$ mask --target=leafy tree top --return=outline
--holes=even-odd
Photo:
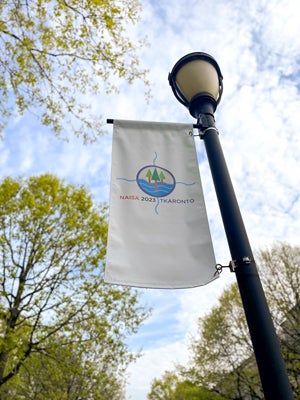
[[[199,319],[199,328],[197,334],[192,337],[190,344],[191,353],[192,357],[187,366],[177,365],[175,372],[167,372],[159,379],[155,379],[152,384],[148,399],[154,400],[167,399],[167,400],[200,398],[207,399],[242,399],[247,398],[264,399],[252,346],[249,335],[242,303],[237,284],[235,282],[225,289],[215,305],[208,314]],[[258,251],[257,258],[263,285],[273,319],[281,344],[283,354],[295,398],[299,399],[300,387],[300,362],[299,329],[300,307],[299,298],[300,276],[300,247],[290,245],[286,243],[276,243],[271,248]]]
[[[26,1],[0,1],[0,112],[2,128],[11,114],[15,112],[22,113],[26,110],[32,111],[44,125],[50,126],[57,136],[70,125],[75,134],[83,137],[85,141],[94,140],[101,132],[101,121],[87,109],[87,97],[116,89],[112,82],[116,78],[124,79],[130,83],[137,79],[141,79],[145,82],[145,71],[139,67],[137,48],[142,45],[142,41],[133,43],[126,33],[126,26],[138,22],[140,7],[138,0],[125,0],[121,2],[114,0],[30,0]],[[78,99],[83,99],[82,104]]]
[[[106,207],[94,204],[88,191],[82,186],[67,184],[50,174],[40,176],[23,179],[4,178],[0,185],[0,388],[16,376],[33,354],[46,355],[55,353],[53,347],[57,342],[61,346],[68,346],[72,345],[78,356],[83,355],[84,362],[97,366],[108,374],[113,370],[118,375],[132,359],[125,341],[127,335],[136,331],[147,314],[138,304],[137,293],[129,288],[120,288],[103,283],[103,262],[105,255],[107,228]],[[94,354],[98,355],[94,361]]]

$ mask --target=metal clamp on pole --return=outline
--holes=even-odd
[[[228,269],[232,272],[235,272],[236,266],[236,264],[234,260],[231,260],[228,265],[225,266],[220,264],[216,264],[215,267],[216,271],[214,275],[217,276],[215,275],[220,275],[223,270],[223,268],[230,268]]]

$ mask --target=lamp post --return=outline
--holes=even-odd
[[[221,70],[214,58],[205,53],[195,52],[185,56],[176,63],[169,75],[169,82],[176,98],[184,105],[189,108],[190,114],[197,120],[200,136],[204,141],[224,226],[232,260],[230,265],[236,276],[256,359],[264,393],[266,400],[287,400],[294,399],[293,394],[270,313],[244,225],[220,143],[218,132],[215,126],[214,113],[221,99],[223,87]]]

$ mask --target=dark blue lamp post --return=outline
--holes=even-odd
[[[287,400],[294,399],[293,394],[270,313],[244,225],[220,143],[218,132],[215,126],[214,113],[221,98],[223,87],[222,82],[223,78],[219,67],[215,59],[206,53],[196,52],[185,56],[176,63],[169,75],[169,82],[176,98],[189,109],[191,115],[196,118],[200,136],[204,141],[220,209],[232,260],[230,264],[231,270],[235,273],[246,317],[264,393],[266,400]]]

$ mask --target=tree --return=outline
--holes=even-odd
[[[71,343],[67,338],[61,337],[55,339],[52,337],[44,348],[44,353],[37,353],[33,352],[20,369],[19,373],[6,384],[2,388],[0,398],[4,400],[39,399],[40,400],[75,400],[82,399],[105,400],[115,399],[124,400],[124,393],[123,382],[116,371],[123,367],[117,365],[117,357],[114,361],[113,350],[109,348],[110,344],[106,342],[92,346],[91,340]],[[108,351],[112,354],[105,360],[104,354],[108,355]],[[108,358],[111,360],[110,364]]]
[[[253,350],[249,335],[241,301],[237,285],[233,284],[224,291],[217,304],[207,315],[199,320],[199,334],[191,341],[192,361],[192,366],[188,366],[188,375],[192,381],[199,385],[209,385],[213,387],[215,391],[222,394],[230,399],[233,393],[237,393],[237,398],[241,397],[245,386],[253,398],[258,399],[264,397],[259,397],[261,393],[255,362],[248,369],[244,364],[241,368],[242,361],[248,359],[253,354]],[[250,369],[254,370],[254,374],[257,378],[254,380],[249,379],[249,375],[253,375]]]
[[[160,181],[160,179],[156,168],[155,168],[152,176],[152,180],[154,180],[155,188],[156,191],[158,188],[158,181]]]
[[[161,379],[154,379],[151,386],[151,390],[147,397],[150,400],[226,400],[221,396],[211,391],[207,388],[202,387],[198,386],[187,380],[182,380],[176,372],[166,371],[163,375]]]
[[[186,373],[197,385],[209,385],[230,399],[243,398],[247,395],[255,399],[264,399],[259,379],[255,361],[237,285],[233,284],[224,291],[217,304],[208,315],[199,320],[199,333],[191,342],[191,347],[193,358],[192,365],[188,366]],[[299,338],[300,316],[299,302],[300,272],[299,266],[300,258],[300,249],[280,242],[269,250],[261,250],[258,255],[258,263],[263,284],[275,325],[279,336],[290,379],[296,398],[300,396],[299,378],[300,374],[300,342]]]
[[[106,207],[93,204],[92,197],[85,188],[67,184],[52,175],[47,174],[26,179],[5,178],[0,185],[0,391],[6,399],[17,399],[17,393],[27,393],[26,399],[79,399],[71,396],[69,387],[87,390],[86,399],[121,399],[109,393],[108,387],[120,390],[126,367],[133,359],[126,345],[125,338],[137,330],[147,313],[139,307],[137,293],[128,288],[121,288],[103,284],[103,263],[105,252],[107,229]],[[41,387],[57,391],[55,396],[33,397],[34,390],[41,391]],[[85,386],[79,384],[84,379]],[[42,379],[51,376],[52,380]]]
[[[177,375],[173,372],[169,371],[165,371],[161,379],[154,379],[152,382],[151,386],[151,390],[147,397],[148,400],[172,400],[176,386],[179,380]]]
[[[165,176],[162,170],[159,175],[160,180],[163,185],[164,183]]]
[[[227,399],[207,388],[195,385],[195,384],[190,381],[185,380],[178,382],[178,383],[175,390],[174,396],[174,400],[225,400]]]
[[[281,341],[283,354],[291,383],[297,399],[300,399],[300,295],[299,291],[300,285],[300,247],[296,246],[292,246],[285,243],[282,243],[269,249],[260,251],[258,258],[262,275],[262,280],[271,311],[272,317],[277,329]]]
[[[269,249],[261,250],[258,255],[258,263],[260,267],[261,274],[261,278],[268,301],[274,322],[279,329],[282,329],[282,322],[286,319],[288,314],[291,309],[300,303],[300,295],[299,291],[300,283],[300,247],[289,245],[285,243],[281,243]]]
[[[150,184],[151,183],[152,173],[150,169],[148,169],[146,176],[148,179],[148,183]]]
[[[119,78],[131,83],[136,79],[140,79],[146,83],[145,75],[146,71],[140,68],[136,50],[144,43],[139,40],[135,45],[126,34],[126,26],[138,22],[140,7],[138,0],[125,0],[121,2],[114,0],[29,0],[25,1],[14,0],[0,2],[0,114],[2,118],[1,129],[12,114],[16,112],[23,114],[26,109],[35,114],[41,123],[51,127],[56,135],[61,134],[62,130],[71,126],[76,135],[82,135],[85,141],[94,140],[101,132],[101,121],[88,112],[88,98],[95,94],[99,95],[103,90],[107,93],[116,89],[112,81],[116,82]]]
[[[237,285],[233,284],[226,289],[220,297],[216,306],[205,316],[199,319],[199,329],[197,334],[191,341],[192,361],[186,366],[178,366],[174,372],[165,374],[161,379],[154,379],[148,400],[159,400],[163,398],[170,400],[207,398],[215,398],[210,396],[222,396],[217,398],[234,400],[249,399],[264,399],[251,342]],[[278,335],[290,380],[296,399],[300,399],[300,309],[299,298],[300,276],[300,247],[290,245],[283,243],[279,243],[267,250],[260,250],[257,255],[260,274]],[[201,398],[206,389],[206,394]]]

